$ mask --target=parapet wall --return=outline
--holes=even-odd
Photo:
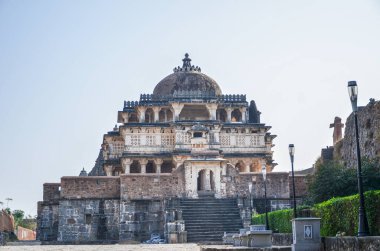
[[[249,185],[252,181],[252,196],[255,198],[264,198],[264,182],[263,177],[261,173],[242,173],[235,177],[237,191],[240,196],[249,196]],[[267,174],[266,187],[267,185],[267,198],[289,198],[289,173],[285,172],[273,172]]]
[[[297,175],[297,174],[294,176],[296,193],[296,198],[299,197],[304,197],[307,195],[308,187],[308,180],[306,175]],[[289,185],[290,197],[293,197],[293,191],[292,180],[292,176],[289,176]]]
[[[61,199],[87,199],[85,198],[97,199],[95,198],[102,199],[108,198],[115,199],[120,198],[120,177],[104,177],[95,176],[91,177],[61,177]]]
[[[144,175],[140,174],[134,175],[128,174],[130,175],[120,175],[121,198],[124,200],[156,199],[161,199],[173,197],[181,197],[184,193],[184,189],[183,178],[176,174],[146,174]]]
[[[52,201],[59,200],[60,196],[60,189],[61,183],[44,183],[43,186],[43,201]]]

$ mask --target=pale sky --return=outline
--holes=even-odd
[[[279,136],[274,141],[274,159],[279,164],[274,171],[290,171],[288,144],[295,143],[295,170],[310,168],[319,155],[321,148],[332,144],[332,129],[328,129],[335,116],[346,118],[351,110],[347,92],[347,81],[356,80],[359,86],[359,105],[366,105],[370,98],[380,99],[380,0],[300,1],[131,1],[22,1],[0,0],[0,133],[2,141],[0,145],[0,202],[9,197],[14,200],[8,205],[13,209],[21,209],[32,215],[36,214],[36,202],[42,199],[42,185],[46,182],[59,182],[61,176],[78,175],[83,166],[89,172],[98,154],[103,134],[112,129],[125,100],[138,100],[140,93],[152,93],[155,85],[181,63],[185,52],[189,53],[193,64],[202,67],[202,72],[217,80],[224,94],[246,94],[249,100],[254,100],[262,114],[262,122],[272,126],[271,133]]]

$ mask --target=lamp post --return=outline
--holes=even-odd
[[[265,216],[266,230],[269,230],[268,212],[267,205],[267,198],[266,181],[266,165],[264,164],[262,164],[262,172],[264,184],[264,193],[265,209]]]
[[[252,213],[253,204],[252,203],[252,191],[253,185],[251,181],[249,184],[249,201],[250,209],[250,213]]]
[[[294,169],[294,157],[295,149],[294,144],[289,144],[289,153],[291,161],[292,174],[292,178],[293,196],[293,202],[294,218],[297,218],[296,205],[296,197],[295,186]]]
[[[357,107],[358,87],[356,81],[348,81],[348,90],[351,103],[354,116],[355,130],[356,143],[357,161],[357,172],[358,186],[360,206],[359,207],[359,212],[358,235],[359,237],[364,236],[368,236],[369,234],[368,223],[366,215],[362,181],[361,166],[361,158],[359,142],[359,135],[357,115],[358,108]]]

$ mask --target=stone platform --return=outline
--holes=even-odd
[[[290,245],[289,247],[284,246],[280,247],[273,246],[272,248],[260,248],[240,247],[236,247],[225,245],[201,245],[189,243],[183,244],[145,244],[125,245],[121,244],[109,245],[38,245],[37,243],[33,245],[22,245],[22,243],[18,243],[21,245],[4,246],[0,247],[1,250],[18,251],[62,251],[66,250],[81,251],[95,251],[102,250],[106,251],[110,250],[115,251],[149,251],[153,250],[160,251],[168,251],[166,250],[175,251],[230,251],[234,250],[241,251],[271,251],[269,250],[278,251],[291,251]]]

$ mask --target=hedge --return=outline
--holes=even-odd
[[[357,235],[358,221],[359,195],[351,195],[353,196],[334,198],[316,205],[311,210],[311,216],[321,218],[321,236],[335,236],[337,232],[344,232],[350,236]],[[365,193],[365,199],[366,213],[369,224],[370,235],[380,235],[380,190],[375,191],[369,191]],[[277,230],[281,233],[292,233],[291,224],[291,220],[293,217],[293,209],[287,209],[268,213],[269,226],[273,230]],[[265,214],[252,216],[252,224],[265,224]],[[299,216],[303,209],[299,208],[297,213]]]

